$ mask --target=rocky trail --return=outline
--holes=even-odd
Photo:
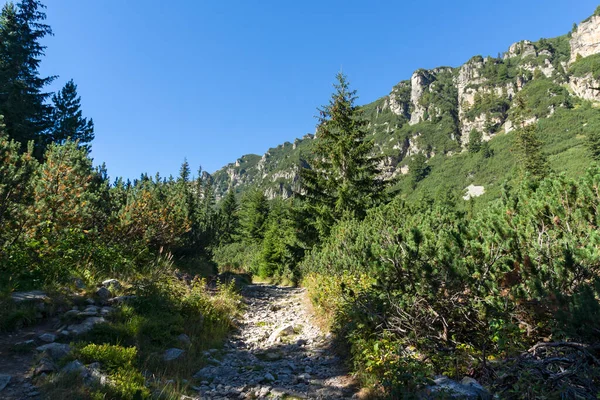
[[[202,382],[198,388],[201,398],[215,399],[236,398],[291,398],[314,399],[352,399],[357,389],[343,367],[342,360],[333,352],[331,336],[322,332],[313,324],[307,310],[304,289],[269,285],[249,285],[243,291],[246,308],[238,330],[229,338],[223,350],[207,354],[212,365],[203,368],[194,377]]]
[[[261,284],[253,284],[245,287],[242,292],[245,305],[242,316],[237,322],[238,328],[230,335],[222,349],[212,349],[204,353],[209,365],[196,373],[190,383],[192,391],[198,393],[186,399],[346,399],[353,398],[357,391],[352,378],[347,375],[342,360],[333,352],[331,335],[323,332],[312,322],[308,310],[305,289]],[[0,398],[9,400],[38,399],[44,398],[33,384],[33,377],[58,371],[58,361],[70,351],[69,344],[54,342],[60,338],[64,341],[92,328],[93,324],[105,321],[97,315],[106,315],[113,307],[99,307],[89,303],[84,310],[74,308],[66,313],[76,313],[86,318],[83,322],[61,327],[61,320],[57,317],[43,319],[35,326],[0,335]],[[85,367],[76,361],[64,366],[61,371],[72,370],[87,372],[86,376],[96,376],[90,366]]]

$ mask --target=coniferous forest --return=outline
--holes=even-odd
[[[503,57],[475,57],[461,68],[414,72],[424,86],[420,99],[411,99],[410,82],[402,81],[387,97],[363,106],[346,75],[337,73],[330,98],[318,109],[316,135],[269,151],[270,157],[245,156],[240,160],[247,177],[262,162],[262,175],[273,180],[229,179],[222,170],[212,174],[183,162],[178,177],[142,174],[136,180],[110,179],[105,165],[95,166],[90,154],[95,136],[93,119],[85,114],[73,79],[55,94],[49,91],[50,82],[63,77],[41,76],[45,37],[52,34],[40,0],[23,0],[3,6],[0,20],[0,355],[0,397],[58,399],[334,398],[597,399],[600,394],[600,97],[597,91],[600,54],[574,54],[579,28],[561,38],[519,43]],[[258,320],[254,328],[270,329],[256,341],[270,344],[260,352],[244,341],[244,357],[235,352],[245,328],[263,290],[284,294],[290,286],[308,300],[302,304],[323,334],[318,351],[303,339],[302,323],[287,329]],[[310,365],[328,351],[351,378],[354,392],[334,395],[324,392],[326,363]],[[580,26],[600,31],[600,8]],[[464,194],[468,184],[485,182],[485,195]],[[13,359],[28,362],[21,375],[9,369]],[[18,336],[44,326],[46,339]],[[285,357],[304,351],[302,369]],[[280,303],[269,305],[267,313],[280,316]],[[587,91],[578,91],[581,80],[588,79]],[[466,102],[461,93],[474,94]]]

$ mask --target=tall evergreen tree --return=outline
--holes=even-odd
[[[250,242],[262,240],[264,237],[265,224],[269,213],[269,206],[266,198],[263,192],[257,188],[244,194],[240,205],[239,218],[240,231],[239,234],[243,242]]]
[[[337,82],[334,86],[335,90],[328,104],[319,109],[317,133],[313,159],[309,163],[311,168],[301,169],[302,187],[300,195],[307,200],[308,204],[316,218],[316,225],[321,233],[326,233],[331,224],[345,215],[364,217],[366,209],[382,201],[385,185],[382,179],[378,177],[380,171],[377,166],[379,158],[373,156],[373,141],[367,138],[367,121],[362,116],[361,110],[355,103],[357,99],[356,90],[351,90],[346,76],[339,72],[336,77]]]
[[[217,241],[222,245],[232,243],[238,231],[239,222],[238,211],[238,205],[233,188],[230,188],[222,201],[221,201],[218,213],[218,228]]]
[[[11,2],[5,4],[0,15],[0,114],[4,115],[7,134],[23,144],[31,140],[36,141],[38,157],[47,141],[45,136],[50,124],[51,106],[45,102],[49,95],[44,89],[55,77],[40,77],[38,69],[46,47],[41,44],[41,40],[46,36],[52,34],[51,28],[43,22],[47,16],[43,13],[44,6],[37,0],[23,0],[16,6]]]
[[[520,166],[525,173],[529,173],[532,177],[540,179],[545,177],[549,170],[548,160],[542,150],[542,142],[537,135],[537,125],[530,124],[516,131],[515,145]]]
[[[70,79],[61,90],[52,97],[53,107],[52,119],[53,123],[51,130],[49,139],[53,142],[62,144],[69,138],[74,141],[78,141],[79,145],[85,145],[91,142],[94,138],[94,128],[93,119],[89,119],[82,117],[81,104],[81,99],[78,95],[77,90],[77,85]]]

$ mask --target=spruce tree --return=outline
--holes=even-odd
[[[312,214],[316,216],[316,225],[322,234],[326,233],[333,222],[345,216],[363,217],[367,209],[383,200],[385,182],[378,176],[380,172],[377,166],[379,158],[373,156],[373,141],[367,138],[367,129],[368,123],[362,116],[361,110],[355,103],[357,99],[356,90],[351,90],[346,76],[339,72],[336,77],[337,82],[334,86],[335,90],[328,104],[319,109],[317,132],[313,158],[309,162],[310,168],[301,169],[302,188],[300,194],[307,202]]]
[[[50,125],[51,106],[45,103],[50,94],[43,90],[55,77],[40,77],[38,69],[46,47],[40,43],[44,37],[52,34],[51,28],[43,22],[46,16],[43,10],[44,6],[37,0],[23,0],[16,6],[11,2],[5,4],[0,15],[0,114],[4,115],[7,134],[12,138],[24,144],[31,140],[35,141],[37,148],[36,154],[40,157],[44,146],[47,140],[45,136]]]
[[[530,124],[518,130],[515,137],[515,147],[517,151],[517,157],[520,165],[524,173],[528,173],[532,177],[538,179],[544,178],[549,171],[547,159],[542,150],[542,143],[537,134],[537,129],[536,125]]]
[[[53,107],[52,119],[53,123],[49,139],[53,142],[61,144],[70,138],[71,140],[76,141],[81,145],[85,145],[91,142],[94,138],[94,127],[93,120],[82,117],[81,104],[81,99],[78,95],[77,90],[77,85],[70,79],[61,90],[52,97]]]
[[[237,235],[239,223],[238,212],[238,205],[235,196],[234,188],[230,188],[220,204],[220,207],[218,213],[218,230],[217,239],[220,245],[232,243],[234,239],[233,238]]]
[[[263,240],[264,235],[265,225],[269,211],[269,206],[266,198],[262,191],[255,189],[244,194],[240,205],[239,218],[240,231],[239,233],[241,241],[250,243],[251,242]]]

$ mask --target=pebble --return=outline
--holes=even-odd
[[[302,398],[342,399],[350,398],[358,390],[350,385],[351,380],[347,376],[341,361],[335,355],[331,349],[331,337],[327,337],[313,324],[303,304],[304,289],[263,285],[249,285],[243,291],[247,307],[243,316],[236,324],[240,329],[232,334],[221,352],[215,349],[204,351],[204,356],[209,364],[197,372],[194,376],[196,386],[191,389],[199,392],[200,398],[238,398],[242,399],[295,397]],[[216,353],[220,353],[218,363],[214,362]]]

